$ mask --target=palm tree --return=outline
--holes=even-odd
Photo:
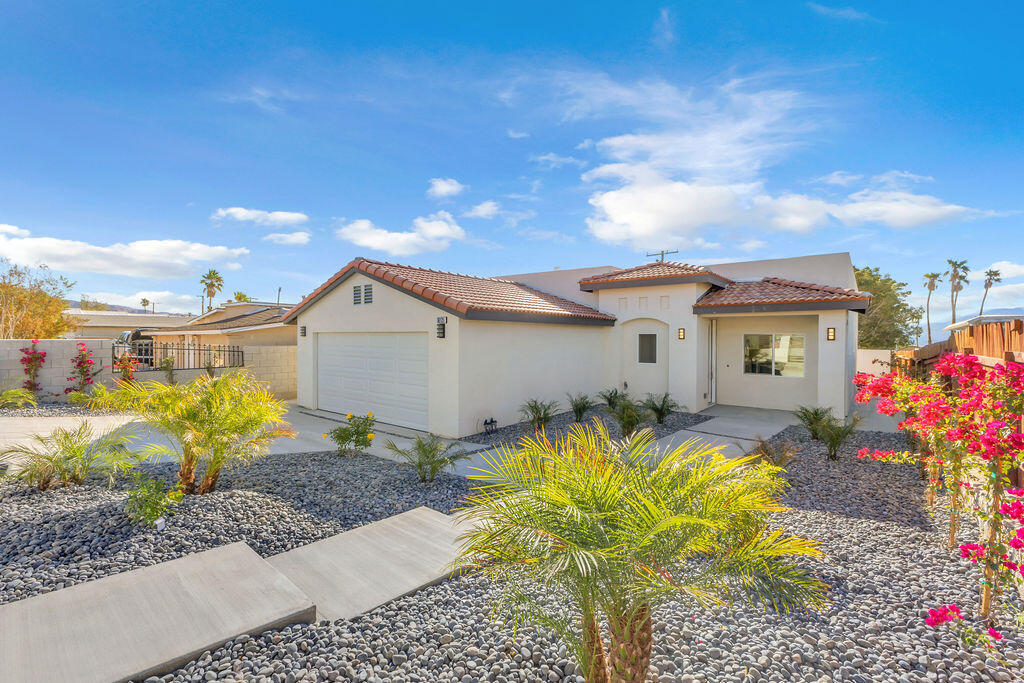
[[[692,440],[662,455],[653,446],[653,433],[647,429],[626,440],[612,441],[602,422],[576,426],[553,443],[542,435],[484,457],[487,465],[471,477],[481,482],[459,516],[471,526],[461,539],[460,566],[492,575],[506,589],[498,607],[509,614],[513,623],[528,619],[555,631],[571,646],[587,682],[638,682],[646,679],[652,647],[652,612],[665,600],[685,601],[697,608],[744,599],[779,611],[824,605],[827,586],[795,562],[800,558],[821,556],[814,542],[769,529],[770,513],[783,509],[777,499],[784,486],[777,467],[756,463],[757,457],[725,458],[720,449]],[[566,618],[564,606],[550,602],[551,593],[571,600],[581,620],[575,624]],[[602,619],[608,624],[608,646],[603,642]]]
[[[145,313],[146,311],[147,313],[151,302],[146,298],[142,298],[140,301],[140,305]]]
[[[924,285],[928,291],[926,302],[926,316],[927,338],[927,342],[930,346],[932,342],[930,322],[930,299],[937,286],[942,280],[942,273],[934,272],[924,274],[925,281]]]
[[[948,259],[949,270],[945,274],[949,275],[951,304],[951,322],[956,324],[956,310],[959,294],[969,282],[967,278],[968,268],[966,260],[960,260]]]
[[[212,300],[223,288],[224,282],[222,276],[215,269],[210,269],[201,279],[201,284],[203,285],[208,302],[207,311],[212,310]]]
[[[979,312],[979,316],[983,314],[984,307],[987,296],[992,285],[1001,281],[1001,271],[991,268],[985,271],[984,292]]]
[[[237,302],[248,302],[252,299],[245,293],[240,291],[236,291],[233,295],[233,300]]]

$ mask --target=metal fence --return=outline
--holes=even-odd
[[[159,343],[148,340],[140,340],[127,343],[116,341],[112,348],[112,363],[127,353],[137,361],[139,370],[159,369],[166,359],[172,359],[174,370],[206,369],[244,366],[244,353],[242,347],[229,345],[210,345],[179,343]]]

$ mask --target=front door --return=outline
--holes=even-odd
[[[708,403],[713,406],[717,401],[717,373],[716,369],[717,365],[717,343],[718,329],[717,320],[713,319],[709,321],[709,339],[708,386]]]

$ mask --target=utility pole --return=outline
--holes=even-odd
[[[280,299],[281,295],[282,287],[279,286],[277,294],[277,304],[280,305]]]
[[[675,254],[679,253],[678,250],[661,250],[656,252],[650,252],[645,255],[648,257],[659,256],[659,262],[664,262],[666,254]]]

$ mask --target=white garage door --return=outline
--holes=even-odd
[[[319,333],[317,337],[317,366],[318,409],[343,413],[360,413],[373,412],[377,421],[424,430],[428,429],[427,338],[426,333]]]

